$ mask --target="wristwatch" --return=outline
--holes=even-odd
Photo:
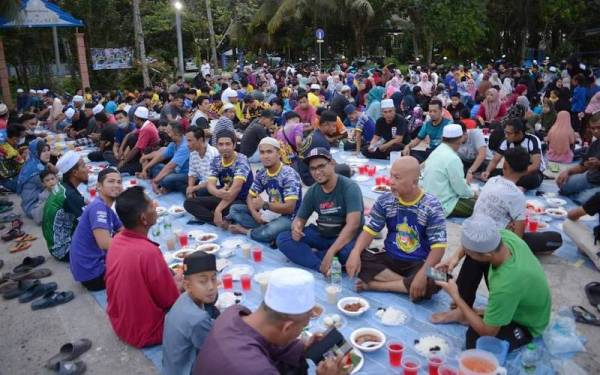
[[[269,208],[269,202],[264,202],[262,206],[263,211],[264,210],[268,210]]]

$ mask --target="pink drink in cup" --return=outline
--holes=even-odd
[[[374,166],[370,166],[372,167],[367,167],[367,172],[370,177],[374,176],[376,173],[376,167]]]
[[[389,361],[391,366],[394,367],[400,367],[401,365],[404,348],[403,344],[398,342],[392,342],[394,343],[390,343],[387,345],[389,356]]]
[[[443,365],[439,367],[438,372],[439,375],[459,375],[459,373],[458,369],[455,368],[447,365]]]
[[[360,175],[364,175],[367,174],[367,166],[359,166],[358,169],[359,169],[359,173]]]
[[[251,279],[249,275],[241,275],[240,279],[243,292],[244,291],[250,291],[251,289]]]
[[[137,180],[133,178],[134,179],[130,179],[130,185],[137,185]]]
[[[187,233],[183,232],[181,233],[180,233],[178,237],[180,245],[182,248],[188,246],[188,237]]]
[[[262,251],[261,249],[257,247],[252,250],[252,257],[255,263],[256,261],[257,263],[262,261]]]
[[[488,128],[482,128],[482,131],[483,135],[488,135],[490,133],[490,129]]]
[[[421,367],[421,363],[419,359],[413,356],[407,356],[402,359],[402,363],[403,373],[405,375],[418,375],[420,367]]]
[[[89,187],[89,191],[90,199],[94,199],[96,195],[96,189],[95,187],[91,187],[90,189]]]
[[[222,280],[223,288],[227,290],[228,289],[232,289],[233,287],[233,278],[231,274],[224,274],[226,275],[222,275],[221,280]]]
[[[383,176],[377,176],[375,180],[375,182],[376,186],[381,185],[383,185],[385,181],[385,177]]]
[[[536,233],[538,228],[538,221],[534,218],[530,218],[528,222],[528,228],[529,232],[534,233]]]
[[[435,355],[431,355],[428,359],[428,363],[429,375],[439,375],[439,367],[444,363],[444,359],[442,356],[433,354]]]

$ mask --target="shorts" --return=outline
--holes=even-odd
[[[394,259],[389,256],[385,253],[373,254],[367,251],[363,251],[361,255],[361,270],[358,276],[363,282],[367,282],[373,281],[376,275],[387,269],[403,277],[403,282],[406,289],[408,291],[417,273],[425,263],[422,261],[410,261]],[[433,280],[428,278],[426,291],[424,299],[430,299],[434,294],[438,292],[441,288],[435,284]]]

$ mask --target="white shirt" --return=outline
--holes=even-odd
[[[210,166],[211,162],[215,157],[219,155],[218,150],[212,146],[207,143],[206,146],[206,151],[204,157],[202,158],[197,151],[191,151],[189,159],[189,169],[188,176],[192,177],[196,177],[198,180],[198,184],[202,183],[206,181],[210,173]]]
[[[209,74],[210,74],[211,67],[209,63],[206,63],[201,65],[201,72],[203,77],[204,77]]]

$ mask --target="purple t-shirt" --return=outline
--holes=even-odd
[[[303,123],[297,123],[295,124],[286,124],[282,129],[278,131],[276,136],[278,140],[283,141],[289,144],[298,150],[299,145],[296,144],[296,137],[298,136],[302,137],[303,133]],[[285,136],[282,134],[285,130]],[[289,141],[286,140],[286,136]]]
[[[70,253],[70,266],[74,279],[79,282],[89,281],[103,274],[105,270],[105,261],[106,251],[101,249],[96,242],[93,232],[94,229],[103,229],[108,231],[112,237],[122,226],[122,224],[115,212],[98,196],[84,209],[72,238]]]

